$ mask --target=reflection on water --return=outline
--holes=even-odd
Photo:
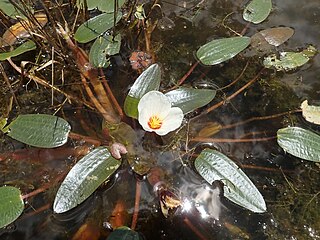
[[[49,210],[30,218],[20,219],[0,233],[1,239],[71,239],[80,226],[89,221],[99,227],[101,239],[105,239],[113,226],[123,225],[130,226],[135,203],[136,180],[141,182],[141,195],[139,215],[136,230],[140,232],[148,239],[262,239],[320,239],[319,186],[320,170],[312,163],[306,163],[285,154],[274,141],[265,142],[208,144],[207,147],[218,148],[236,162],[249,176],[266,199],[268,212],[264,214],[254,214],[231,203],[222,196],[221,186],[217,185],[210,186],[193,170],[192,164],[185,166],[180,160],[180,150],[149,153],[156,156],[157,166],[164,172],[163,176],[151,181],[147,178],[138,177],[125,164],[111,182],[103,186],[91,197],[75,209],[63,215],[55,215]],[[162,18],[154,35],[158,37],[152,41],[170,46],[158,50],[163,68],[172,83],[181,75],[181,68],[189,68],[190,61],[194,61],[193,52],[202,44],[212,39],[234,34],[220,24],[227,14],[234,12],[225,23],[238,32],[247,24],[241,19],[244,1],[207,0],[197,1],[182,1],[168,0],[162,2]],[[314,59],[300,69],[287,73],[275,73],[271,71],[264,75],[259,83],[234,100],[225,104],[207,118],[200,119],[197,123],[200,129],[209,122],[217,122],[223,126],[255,116],[262,116],[288,110],[303,98],[319,101],[320,81],[320,58],[318,54]],[[272,13],[266,21],[257,25],[250,25],[247,34],[251,36],[260,30],[271,27],[286,26],[294,29],[295,33],[291,39],[276,49],[295,51],[311,44],[320,49],[320,4],[319,0],[308,0],[303,2],[296,0],[287,1],[275,0]],[[219,132],[216,138],[237,138],[249,136],[275,134],[278,128],[295,123],[309,127],[296,114],[271,121],[259,121]],[[205,76],[209,84],[223,86],[241,71],[247,59],[243,60],[239,58],[212,68],[200,66],[200,70],[190,78],[201,81],[198,76]],[[260,59],[250,60],[248,73],[243,81],[247,81],[255,72]],[[234,92],[235,88],[221,94],[221,100],[227,94]],[[40,196],[32,204],[37,207],[37,201],[44,203]],[[53,195],[50,195],[45,202],[53,202]],[[124,78],[130,77],[122,73],[128,70],[124,69],[121,73]],[[154,187],[161,185],[161,191]]]

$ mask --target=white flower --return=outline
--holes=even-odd
[[[168,98],[162,93],[158,91],[150,91],[143,96],[140,100],[138,106],[138,110],[139,114],[138,116],[138,120],[144,130],[151,132],[153,131],[159,135],[165,135],[170,132],[178,128],[182,123],[183,117],[183,113],[181,109],[177,107],[171,107],[171,104]]]

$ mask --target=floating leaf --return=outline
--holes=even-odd
[[[0,53],[0,61],[6,60],[6,59],[17,56],[29,51],[36,49],[36,45],[33,41],[29,40],[21,45],[15,49],[9,52]]]
[[[21,197],[21,191],[18,189],[14,187],[8,186],[2,186],[4,187],[0,187],[0,228],[4,227],[16,220],[21,214],[23,212],[24,208],[24,203]]]
[[[103,12],[112,13],[116,10],[114,10],[115,4],[117,4],[117,9],[121,8],[125,2],[125,0],[91,0],[87,0],[87,4],[88,10],[91,10],[96,8]]]
[[[138,233],[132,230],[128,227],[122,226],[124,227],[120,227],[115,230],[108,236],[107,240],[143,240],[144,238]]]
[[[214,65],[223,62],[232,58],[247,47],[250,43],[250,38],[248,37],[230,37],[232,38],[227,38],[214,40],[200,47],[196,53],[197,58],[204,64],[207,65]]]
[[[111,28],[121,19],[122,15],[119,11],[116,18],[116,22],[114,22],[114,14],[112,13],[104,13],[90,19],[81,25],[77,30],[74,37],[78,42],[82,43],[86,43],[96,38]]]
[[[168,97],[173,107],[179,107],[183,112],[185,114],[203,106],[207,104],[212,101],[212,100],[215,96],[216,92],[215,90],[207,89],[198,89],[181,87],[181,88],[176,89],[166,93],[165,95]]]
[[[289,127],[285,128],[277,130],[277,140],[279,145],[287,152],[297,157],[307,160],[318,162],[320,162],[320,136],[315,133],[305,129],[298,127]]]
[[[282,44],[288,40],[290,38],[291,38],[294,33],[294,31],[292,28],[288,27],[275,27],[277,28],[272,28],[263,30],[259,32],[265,39],[268,43],[274,46],[278,46]]]
[[[26,18],[24,14],[11,3],[10,0],[0,0],[0,10],[4,13],[11,18],[18,19],[18,17],[22,18]],[[24,9],[22,5],[19,4],[19,1],[15,1],[16,4],[22,9]],[[30,12],[33,13],[33,9],[31,8],[29,8]]]
[[[28,114],[26,115],[20,115],[13,121],[4,129],[2,129],[3,132],[7,132],[8,135],[16,140],[35,147],[52,148],[60,146],[66,143],[71,128],[68,122],[63,119],[56,116],[49,115],[43,114]]]
[[[265,56],[263,63],[266,68],[270,68],[274,67],[278,71],[285,70],[283,71],[288,71],[296,68],[302,66],[307,63],[312,56],[316,54],[316,50],[313,46],[309,46],[308,49],[304,50],[301,52],[282,52],[281,51],[280,56],[279,60],[275,54],[273,54],[266,57]]]
[[[243,16],[244,20],[251,22],[255,24],[261,23],[263,21],[268,17],[271,11],[272,7],[272,1],[270,0],[252,0],[246,7],[243,13]]]
[[[80,160],[77,163],[71,170],[66,177],[60,187],[56,195],[53,207],[55,213],[62,213],[67,211],[75,207],[86,199],[104,182],[117,170],[121,163],[120,161],[113,158],[107,148],[103,147],[100,147],[95,149]]]
[[[138,111],[137,107],[139,102],[143,95],[150,91],[159,89],[161,78],[161,72],[160,68],[158,64],[154,64],[150,66],[149,66],[135,81],[128,94],[125,100],[124,106],[124,110],[126,114],[130,117],[137,118],[138,116]]]
[[[90,61],[94,67],[103,68],[109,67],[110,62],[108,57],[119,53],[121,42],[121,35],[119,34],[113,38],[113,36],[101,36],[97,38],[90,49],[89,58]]]
[[[224,196],[233,202],[254,212],[261,213],[266,211],[266,205],[264,200],[262,196],[258,190],[255,186],[243,171],[231,160],[223,154],[217,151],[210,149],[204,149],[200,154],[195,161],[195,167],[199,173],[207,182],[211,184],[215,181],[222,181],[224,184]]]

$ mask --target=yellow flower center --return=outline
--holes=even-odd
[[[162,118],[161,120],[158,116],[154,115],[155,116],[152,116],[149,118],[148,125],[151,129],[157,129],[161,128],[162,124]]]

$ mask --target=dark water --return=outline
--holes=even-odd
[[[166,219],[162,214],[159,204],[159,199],[152,186],[146,179],[138,178],[127,166],[123,166],[111,182],[103,186],[85,202],[75,209],[67,213],[59,215],[52,213],[51,206],[46,210],[32,216],[26,214],[54,200],[55,188],[30,200],[24,215],[5,229],[0,231],[0,239],[72,239],[73,234],[86,222],[95,225],[102,234],[100,238],[104,240],[110,231],[103,226],[112,218],[112,211],[119,199],[125,203],[127,216],[125,223],[130,226],[134,207],[136,180],[141,181],[141,195],[140,210],[136,230],[142,233],[146,239],[202,239],[256,239],[320,239],[320,214],[319,210],[320,170],[316,164],[305,162],[284,153],[275,140],[271,141],[243,143],[221,143],[198,145],[190,142],[189,149],[197,145],[197,150],[208,146],[219,150],[235,161],[252,180],[264,197],[267,205],[267,212],[263,214],[256,214],[242,208],[219,196],[220,188],[207,185],[194,171],[192,166],[193,156],[184,153],[184,141],[174,149],[155,148],[152,155],[155,161],[166,173],[164,180],[172,190],[181,196],[184,205]],[[194,61],[194,52],[199,46],[214,38],[233,36],[229,30],[220,25],[226,14],[233,13],[224,23],[239,33],[247,25],[242,19],[242,11],[245,1],[208,0],[200,1],[184,1],[170,0],[162,2],[163,17],[152,38],[158,60],[163,69],[164,87],[174,83],[186,72]],[[312,60],[302,67],[289,73],[269,71],[263,72],[262,79],[237,97],[206,116],[190,122],[190,131],[196,132],[209,122],[215,122],[226,125],[253,117],[270,115],[298,108],[303,99],[307,99],[319,104],[320,78],[319,57],[317,54]],[[271,27],[286,26],[294,29],[295,33],[290,40],[275,50],[297,51],[305,48],[310,44],[320,49],[320,2],[316,0],[298,1],[285,1],[275,0],[272,12],[266,21],[257,25],[250,25],[246,35],[251,36],[258,31]],[[249,66],[242,80],[234,87],[218,93],[217,102],[233,92],[255,76],[261,68],[262,59],[257,57],[237,57],[228,62],[214,67],[199,66],[188,79],[186,83],[190,85],[205,85],[222,87],[230,83],[242,70],[249,59]],[[306,123],[298,113],[264,121],[256,121],[219,132],[215,138],[230,138],[275,136],[277,129],[294,124],[310,129],[319,130],[316,126]],[[50,169],[64,168],[66,162],[72,163],[65,159],[57,163],[31,164],[7,162],[8,166],[1,165],[1,171],[7,170],[13,172],[23,180],[37,171],[41,181],[46,181],[45,176],[50,176]],[[127,60],[123,58],[114,69],[111,82],[120,98],[135,78],[136,74],[120,63]],[[3,184],[15,174],[11,173],[2,178]],[[28,193],[28,186],[33,185],[31,180],[22,188]]]

